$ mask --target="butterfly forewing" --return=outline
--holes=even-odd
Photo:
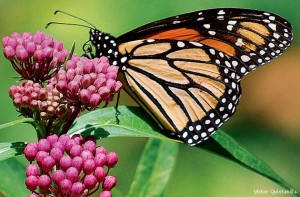
[[[292,39],[291,27],[290,23],[281,17],[272,13],[255,10],[239,9],[226,8],[222,9],[217,9],[205,10],[168,18],[145,25],[119,37],[120,42],[133,39],[166,39],[181,40],[196,41],[216,49],[232,57],[232,64],[235,68],[237,73],[243,76],[256,69],[258,66],[270,61],[282,53],[290,43]]]
[[[168,40],[140,40],[120,44],[119,50],[124,56],[129,57],[126,63],[121,74],[124,81],[125,88],[129,93],[144,109],[150,113],[163,128],[178,135],[187,143],[191,145],[197,144],[207,138],[220,127],[222,123],[230,117],[234,112],[240,96],[240,89],[239,84],[236,79],[237,75],[232,68],[226,66],[225,62],[230,60],[224,55],[220,56],[217,52],[213,57],[211,54],[212,48],[195,42]],[[217,65],[215,59],[219,60]]]

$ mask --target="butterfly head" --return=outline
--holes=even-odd
[[[112,36],[111,35],[100,31],[96,29],[91,29],[90,32],[90,41],[95,48],[96,48],[96,53],[92,55],[96,57],[106,56],[109,59],[111,64],[113,65],[117,65],[118,61],[117,62],[119,53],[117,49],[118,45],[116,41],[116,38]]]

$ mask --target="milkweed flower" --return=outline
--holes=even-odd
[[[59,71],[55,77],[56,81],[56,87],[59,92],[62,93],[70,105],[78,106],[82,106],[87,109],[93,109],[99,106],[102,101],[104,101],[107,103],[111,101],[115,93],[119,92],[122,86],[121,82],[117,80],[118,71],[118,67],[109,65],[109,61],[107,57],[95,58],[91,60],[85,57],[78,58],[75,54],[71,59],[66,62],[66,68]]]
[[[62,97],[63,95],[51,84],[49,84],[44,87],[40,84],[30,80],[22,82],[18,85],[14,85],[10,87],[9,92],[9,96],[13,99],[13,103],[18,110],[26,117],[38,117],[43,120],[47,120],[52,119],[54,121],[61,119],[65,115],[67,111],[67,107]]]
[[[4,48],[3,52],[5,57],[11,62],[14,69],[20,74],[23,79],[27,79],[36,82],[43,82],[50,79],[55,76],[58,71],[65,61],[69,53],[69,50],[63,48],[63,44],[60,40],[54,41],[52,35],[48,35],[41,31],[37,31],[36,33],[32,34],[28,32],[24,32],[22,35],[18,33],[14,32],[9,36],[5,36],[2,40],[2,44]]]
[[[111,196],[111,190],[117,185],[117,179],[113,176],[108,174],[109,170],[115,166],[118,160],[118,155],[114,152],[110,152],[106,153],[106,149],[102,146],[97,147],[95,140],[89,139],[83,140],[82,136],[78,135],[75,135],[71,138],[65,134],[58,136],[54,134],[42,139],[37,143],[34,142],[28,143],[24,150],[25,156],[30,163],[26,169],[26,177],[25,184],[30,191],[38,195],[38,188],[43,192],[49,192],[57,196],[90,196],[100,188],[102,188],[102,191],[99,196]],[[73,151],[77,154],[72,153]]]

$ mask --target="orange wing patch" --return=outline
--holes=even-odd
[[[221,51],[226,54],[230,56],[234,56],[235,54],[235,48],[232,46],[224,42],[213,39],[205,39],[199,42],[206,45],[207,45],[220,51]]]
[[[181,40],[198,42],[203,39],[205,38],[196,30],[188,28],[182,27],[184,28],[179,28],[168,30],[166,30],[148,35],[149,36],[144,37],[144,39],[151,39],[164,40],[162,39],[171,40]]]

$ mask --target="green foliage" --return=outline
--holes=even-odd
[[[25,182],[26,177],[25,174],[25,168],[17,159],[13,158],[3,161],[0,162],[0,175],[1,179],[0,184],[0,196],[6,196],[10,197],[17,196],[27,196],[30,192],[30,191],[26,189]]]
[[[178,146],[179,141],[165,137],[155,122],[145,113],[138,107],[119,106],[118,110],[119,112],[118,118],[120,121],[118,125],[116,122],[116,109],[112,107],[96,110],[86,114],[76,119],[75,123],[69,131],[68,135],[80,134],[84,136],[94,136],[98,139],[109,137],[144,137],[151,138],[146,146],[141,158],[132,184],[127,197],[136,196],[145,196],[146,193],[149,196],[162,196],[166,185],[170,177],[177,158]],[[265,163],[241,146],[234,140],[222,131],[220,130],[207,140],[196,147],[207,150],[212,153],[223,157],[249,169],[273,181],[282,187],[288,189],[293,188],[286,182]],[[22,153],[25,143],[18,142],[12,143],[4,143],[0,144],[0,161]],[[12,126],[24,122],[29,122],[20,120],[12,124],[5,124]]]
[[[132,183],[127,197],[145,197],[143,196],[152,197],[160,197],[164,192],[165,187],[169,180],[173,169],[176,163],[176,159],[178,154],[178,144],[173,142],[162,141],[157,139],[149,139],[145,147],[137,168],[134,179]]]

